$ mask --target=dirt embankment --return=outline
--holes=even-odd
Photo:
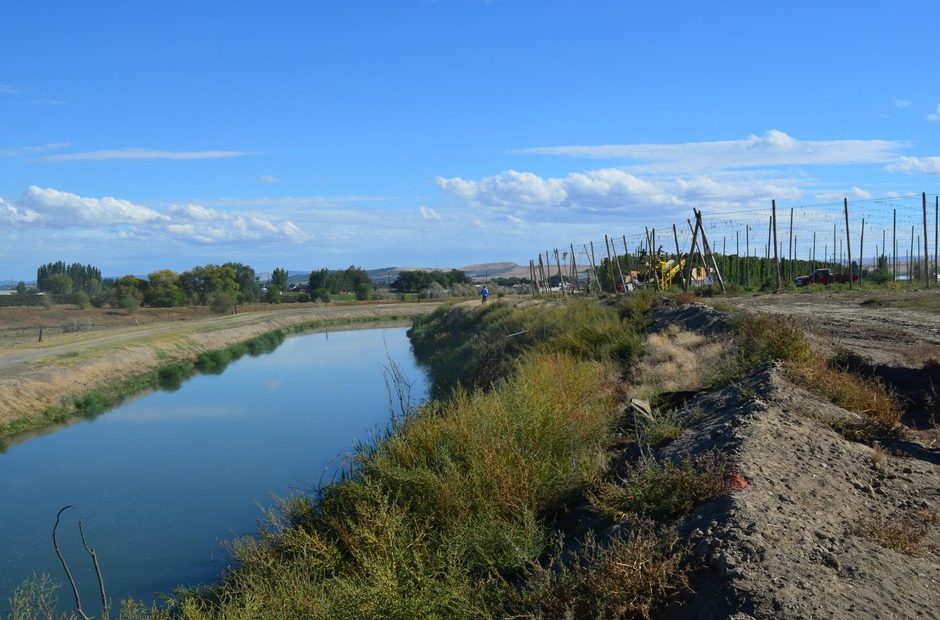
[[[657,458],[679,461],[716,451],[729,457],[742,487],[697,509],[679,525],[681,536],[688,541],[695,567],[692,598],[663,612],[662,618],[938,618],[940,597],[940,448],[910,439],[874,446],[849,441],[833,430],[840,420],[858,418],[789,381],[780,365],[769,364],[724,388],[691,396],[676,414],[687,423],[679,437],[658,452]],[[896,333],[912,339],[926,329],[919,310],[871,305],[849,304],[834,318],[821,309],[842,306],[842,298],[804,301],[800,295],[796,299],[758,298],[739,305],[800,316],[824,345],[827,332],[840,325],[839,345],[852,347],[883,364],[904,360],[913,367],[919,362],[904,352],[910,345],[893,340]],[[710,307],[695,305],[665,307],[655,327],[706,332],[720,341],[727,318]],[[936,315],[926,322],[928,332],[938,324]],[[927,348],[937,341],[926,339]]]
[[[220,317],[214,316],[181,320],[172,318],[143,324],[75,333],[62,333],[44,338],[43,342],[24,342],[4,346],[0,351],[0,425],[19,419],[39,416],[43,409],[105,385],[177,360],[191,359],[200,353],[249,339],[267,331],[318,321],[335,323],[362,321],[394,321],[433,311],[439,303],[398,303],[289,307]]]

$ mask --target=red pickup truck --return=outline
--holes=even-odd
[[[798,276],[795,280],[796,286],[804,286],[812,283],[828,285],[832,283],[845,283],[849,282],[849,274],[834,274],[831,269],[817,269],[810,275]],[[851,277],[852,282],[859,282],[859,274],[853,273]]]

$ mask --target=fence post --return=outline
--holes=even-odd
[[[928,289],[930,285],[929,253],[928,242],[927,213],[927,208],[926,193],[922,192],[923,218],[924,242],[924,269],[925,285]]]
[[[853,287],[853,273],[852,256],[850,238],[849,228],[848,207],[847,198],[844,198],[844,209],[846,229],[846,243],[848,260],[849,274],[849,287],[851,291]]]
[[[774,266],[776,274],[776,291],[779,292],[781,285],[780,260],[778,250],[777,233],[776,210],[775,200],[772,200],[772,215],[773,233],[774,255]]]
[[[860,241],[860,254],[859,266],[860,268],[859,277],[860,285],[863,280],[864,268],[864,244],[865,222],[865,217],[862,220],[861,234]]]

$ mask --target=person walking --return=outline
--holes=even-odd
[[[489,293],[488,288],[484,285],[481,291],[482,301],[481,303],[486,303],[488,299],[489,295]]]

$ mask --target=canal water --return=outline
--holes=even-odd
[[[272,506],[275,498],[308,491],[333,477],[358,441],[368,441],[385,429],[390,416],[382,366],[394,359],[414,384],[413,396],[420,399],[427,388],[402,327],[313,334],[288,339],[274,352],[233,362],[220,376],[196,375],[176,391],[149,393],[102,415],[14,445],[0,455],[0,616],[16,586],[36,572],[45,572],[64,585],[57,593],[63,609],[72,600],[50,538],[57,511],[68,504],[75,507],[63,513],[59,533],[60,546],[79,584],[86,611],[100,608],[92,561],[82,547],[77,523],[83,523],[89,545],[96,549],[109,595],[115,607],[122,598],[133,597],[147,602],[181,584],[192,585],[213,581],[229,561],[223,542],[254,531],[263,508]]]

